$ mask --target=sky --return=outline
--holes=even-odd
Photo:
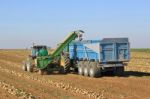
[[[45,45],[49,46],[54,47],[63,40],[68,33],[75,30],[81,30],[85,31],[84,35],[84,39],[99,40],[105,38],[128,37],[130,41],[132,48],[150,48],[150,43],[149,45],[150,39],[150,0],[0,0],[0,49],[9,49],[24,48],[28,48],[33,45],[32,43]]]

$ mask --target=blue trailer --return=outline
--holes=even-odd
[[[69,52],[70,58],[72,61],[72,63],[76,63],[77,68],[80,75],[88,76],[92,77],[96,77],[101,76],[102,71],[103,72],[110,71],[116,74],[117,75],[123,75],[124,71],[124,66],[125,66],[124,62],[128,62],[130,59],[130,46],[128,38],[105,38],[102,40],[92,40],[74,41],[69,44]]]

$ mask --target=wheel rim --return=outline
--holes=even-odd
[[[88,76],[88,68],[85,67],[84,70],[84,75],[87,76]]]
[[[29,69],[30,68],[30,64],[28,62],[27,64],[27,68]]]
[[[83,70],[80,66],[78,69],[79,74],[82,75],[83,75]]]
[[[23,62],[22,68],[25,72],[27,70],[26,63],[24,60]]]
[[[27,70],[28,72],[32,72],[32,68],[31,63],[28,62],[26,65],[27,66]]]
[[[22,68],[25,72],[27,69],[25,63],[22,67]]]
[[[89,72],[91,77],[94,77],[95,76],[94,72],[95,71],[91,68]]]

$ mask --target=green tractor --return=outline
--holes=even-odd
[[[48,54],[47,47],[44,45],[33,45],[33,47],[31,47],[31,55],[28,56],[26,61],[23,62],[23,64],[22,68],[24,71],[33,72],[34,67],[37,65],[36,62],[37,64],[36,60],[37,62],[37,57],[42,56],[47,56]]]
[[[70,43],[74,40],[78,38],[78,40],[82,40],[82,33],[84,33],[84,31],[80,30],[76,31],[71,32],[69,36],[60,44],[59,45],[56,49],[52,54],[48,54],[48,51],[46,46],[41,45],[33,46],[31,49],[31,56],[30,54],[26,61],[23,62],[22,70],[23,69],[25,71],[32,72],[34,71],[38,71],[41,75],[49,73],[54,71],[58,71],[60,73],[66,73],[70,71],[70,67],[69,50],[69,43]]]

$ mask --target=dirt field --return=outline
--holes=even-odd
[[[1,99],[15,99],[19,98],[28,99],[150,99],[150,53],[138,52],[132,52],[131,55],[131,61],[127,67],[126,68],[125,76],[123,77],[119,77],[113,76],[103,75],[103,77],[97,78],[93,78],[85,77],[74,74],[60,75],[61,74],[43,75],[43,76],[36,73],[31,73],[25,72],[21,69],[22,61],[27,58],[26,57],[29,53],[29,51],[21,50],[0,50],[0,93]]]

